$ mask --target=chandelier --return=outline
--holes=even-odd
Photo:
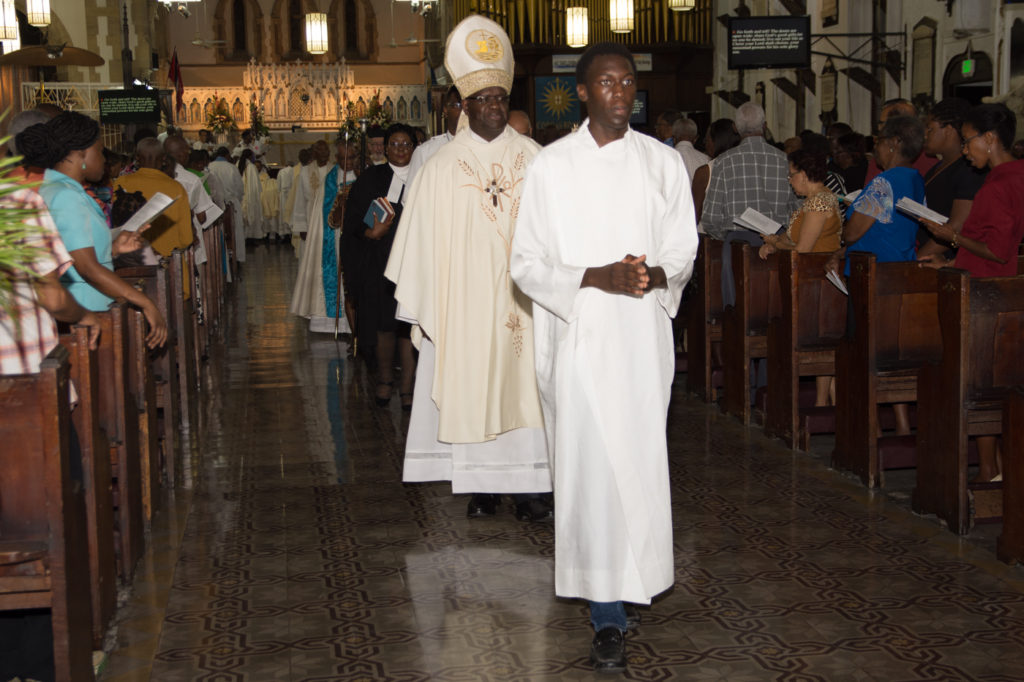
[[[696,5],[696,0],[668,0],[668,6],[670,10],[678,12],[685,12],[694,10]]]
[[[632,31],[634,27],[634,19],[633,0],[610,0],[610,30],[615,33],[627,33]]]
[[[588,41],[588,11],[586,7],[568,7],[566,10],[566,34],[568,47],[582,47],[587,45]]]
[[[310,54],[317,55],[326,53],[328,48],[327,13],[317,12],[305,14],[305,26],[306,48]]]

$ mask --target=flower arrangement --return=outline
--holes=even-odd
[[[346,135],[350,139],[358,139],[362,134],[364,129],[360,122],[365,122],[366,129],[376,126],[386,130],[393,122],[389,111],[382,106],[380,98],[380,90],[377,90],[366,106],[365,115],[361,116],[356,102],[349,100],[345,107],[345,116],[342,124],[339,129],[339,139],[344,139]]]
[[[265,124],[263,116],[263,109],[262,105],[258,105],[256,99],[256,94],[254,93],[251,100],[249,109],[250,117],[250,127],[256,139],[264,139],[269,137],[270,131]]]
[[[212,112],[208,115],[206,126],[215,134],[229,133],[237,130],[237,126],[232,115],[225,99],[221,98],[217,98]]]

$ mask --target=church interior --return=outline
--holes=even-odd
[[[467,518],[467,499],[447,482],[402,482],[411,414],[397,386],[383,401],[379,371],[340,326],[345,303],[326,304],[334,333],[314,329],[291,308],[306,237],[286,226],[284,192],[262,210],[275,227],[241,233],[241,204],[172,255],[117,270],[122,279],[157,302],[171,332],[164,350],[145,349],[146,317],[124,301],[113,304],[96,351],[81,326],[65,327],[38,375],[0,374],[0,616],[0,681],[552,681],[616,679],[593,668],[586,602],[555,596],[555,525],[551,518],[522,518],[516,497],[503,493],[493,512]],[[838,295],[817,255],[790,251],[759,259],[757,247],[703,236],[675,323],[675,371],[666,421],[675,584],[639,610],[626,635],[628,664],[618,679],[744,682],[947,680],[1024,681],[1024,273],[1024,243],[1019,248],[1018,275],[988,290],[950,268],[930,272],[927,289],[879,291],[853,268],[875,308]],[[642,135],[679,142],[673,120],[693,121],[705,152],[715,120],[732,119],[742,103],[760,106],[769,139],[779,147],[843,121],[868,140],[882,128],[881,111],[898,98],[926,114],[943,98],[1006,103],[1024,130],[1024,3],[964,0],[381,0],[0,0],[0,139],[18,112],[51,106],[98,120],[103,147],[130,163],[139,131],[182,136],[211,156],[244,148],[277,183],[321,144],[344,171],[347,130],[368,169],[370,130],[398,123],[409,137],[445,136],[454,78],[445,65],[446,40],[461,20],[481,14],[501,26],[515,54],[505,109],[522,111],[540,147],[577,132],[587,119],[575,67],[589,44],[623,44],[635,58],[636,96],[629,124]],[[761,17],[808,17],[807,67],[729,67],[730,21]],[[978,483],[978,436],[999,438],[1001,476]],[[816,405],[814,376],[834,375],[840,398]],[[902,432],[893,404],[910,403],[911,433]],[[82,452],[84,480],[68,474],[71,447]],[[721,287],[731,268],[735,302],[724,306]],[[64,395],[69,381],[80,396],[74,410]],[[848,319],[875,325],[857,337]],[[920,286],[915,272],[900,285]]]

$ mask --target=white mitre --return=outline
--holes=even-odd
[[[464,98],[490,87],[501,87],[508,93],[512,89],[514,62],[511,43],[505,31],[494,21],[478,15],[471,15],[457,25],[447,39],[444,62],[445,66],[460,94]]]

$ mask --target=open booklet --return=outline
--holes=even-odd
[[[734,224],[747,229],[766,235],[776,234],[782,228],[781,224],[777,223],[755,209],[748,207],[741,215],[733,219]]]
[[[135,232],[159,216],[171,205],[177,200],[162,193],[157,192],[134,214],[120,227],[121,231]]]
[[[849,292],[843,279],[836,271],[831,269],[827,271],[826,278],[844,294],[848,296]]]
[[[902,197],[896,202],[896,207],[901,211],[917,218],[923,218],[941,225],[948,222],[948,217],[930,209],[918,202],[912,200],[906,197]]]

